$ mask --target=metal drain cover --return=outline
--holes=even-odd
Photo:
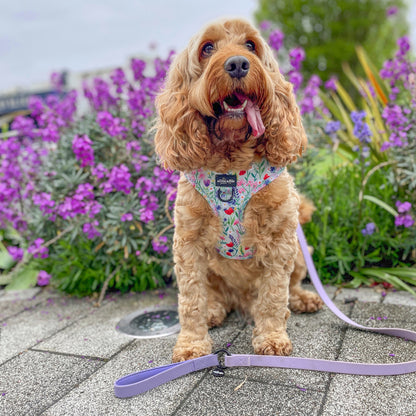
[[[122,333],[137,338],[154,338],[167,336],[179,332],[180,328],[178,313],[176,307],[153,307],[133,312],[120,320],[116,327],[117,330]]]

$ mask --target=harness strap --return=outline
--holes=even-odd
[[[232,354],[225,351],[224,360],[225,367],[220,363],[217,354],[212,354],[198,358],[142,371],[128,375],[116,381],[114,385],[115,395],[120,398],[125,398],[140,394],[167,382],[192,372],[212,367],[224,368],[241,366],[246,367],[252,366],[297,369],[346,374],[373,376],[399,375],[416,372],[416,361],[387,364],[378,364],[360,363],[293,357],[254,355]],[[317,292],[328,308],[338,317],[354,327],[368,331],[399,337],[416,342],[416,332],[398,328],[372,328],[363,326],[353,321],[339,310],[327,295],[315,269],[302,228],[298,224],[297,234],[309,273],[310,278]]]

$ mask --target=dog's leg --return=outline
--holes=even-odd
[[[287,270],[288,266],[285,267],[274,263],[273,267],[267,268],[258,291],[258,295],[252,305],[251,312],[255,322],[255,327],[253,331],[253,339],[252,341],[255,353],[263,355],[289,355],[292,351],[292,345],[286,331],[286,322],[290,315],[288,307],[288,292],[289,278],[291,270]],[[289,269],[293,269],[293,260],[292,263]]]
[[[301,287],[301,281],[305,278],[307,269],[302,252],[299,248],[295,261],[295,268],[291,276],[289,289],[290,293],[289,300],[289,306],[292,311],[296,313],[311,312],[315,312],[321,309],[324,304],[318,295]]]
[[[207,320],[209,328],[220,326],[227,315],[231,311],[232,307],[232,298],[231,294],[227,292],[225,288],[225,284],[221,277],[217,276],[215,273],[211,272],[208,274],[209,280],[209,285],[207,288]]]
[[[208,334],[207,313],[207,298],[206,294],[207,278],[207,267],[202,257],[196,255],[196,249],[189,244],[185,244],[181,247],[176,247],[175,257],[176,261],[175,271],[177,278],[179,288],[178,305],[179,317],[181,328],[176,344],[173,351],[172,361],[175,362],[183,361],[199,357],[211,353],[212,342]]]

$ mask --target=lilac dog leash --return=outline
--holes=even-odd
[[[171,364],[131,374],[121,378],[115,382],[114,387],[115,395],[120,398],[125,398],[140,394],[189,373],[212,367],[218,367],[220,375],[225,367],[251,366],[299,369],[335,373],[374,376],[397,375],[416,372],[416,361],[388,364],[373,364],[335,361],[294,357],[231,354],[224,350],[220,350],[219,352],[198,358],[178,363]],[[416,342],[416,332],[398,328],[374,328],[366,327],[356,323],[341,312],[327,295],[319,278],[312,260],[303,231],[299,224],[297,231],[299,241],[309,273],[310,278],[315,287],[317,292],[328,308],[338,317],[352,326],[364,330],[399,337]],[[219,353],[224,353],[223,364],[219,359]]]

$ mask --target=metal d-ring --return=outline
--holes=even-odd
[[[224,371],[227,367],[224,364],[224,355],[231,356],[231,353],[226,349],[218,349],[214,354],[218,356],[218,364],[211,372],[213,376],[218,377],[223,377],[225,373]]]
[[[218,189],[217,194],[219,200],[223,202],[229,202],[233,200],[235,195],[235,189],[234,187],[230,188],[232,189],[231,196],[227,199],[226,199],[222,197],[222,193],[221,189]]]

